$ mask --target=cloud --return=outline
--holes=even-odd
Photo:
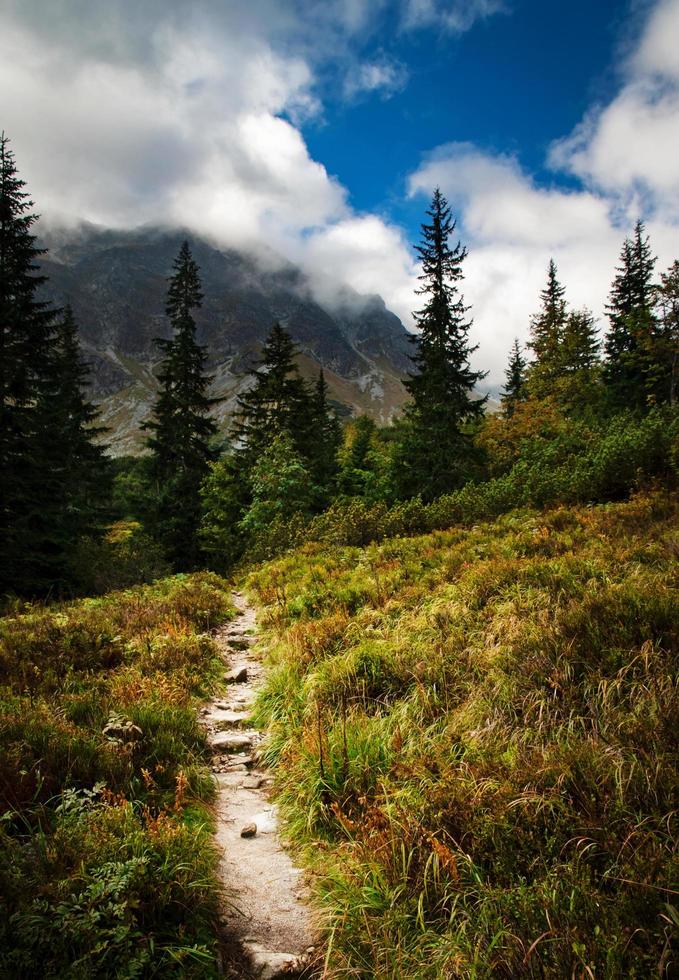
[[[507,4],[502,0],[404,0],[403,19],[404,28],[410,30],[436,26],[451,34],[459,34],[468,31],[476,22],[507,10]]]
[[[317,292],[328,301],[332,301],[332,288],[328,280],[350,283],[357,291],[367,294],[379,293],[387,302],[389,308],[399,316],[405,324],[411,325],[414,293],[417,282],[417,270],[412,253],[402,231],[376,215],[354,215],[319,230],[297,245],[295,257],[317,276]]]
[[[642,209],[651,217],[662,211],[666,217],[679,222],[679,169],[676,164],[679,144],[679,62],[676,45],[679,34],[679,0],[660,0],[652,11],[638,46],[626,65],[626,80],[617,96],[607,105],[593,109],[571,135],[553,145],[549,156],[552,166],[568,171],[602,194],[617,196],[630,205]]]
[[[405,65],[395,60],[383,56],[378,60],[361,63],[349,67],[344,81],[344,92],[345,98],[352,100],[361,95],[377,93],[384,99],[389,98],[404,89],[408,81],[409,75],[408,70]]]
[[[316,92],[314,63],[303,54],[310,24],[325,26],[317,37],[342,36],[364,29],[381,5],[358,0],[306,3],[302,19],[294,2],[282,5],[264,0],[254,0],[249,5],[149,0],[142,4],[122,0],[114,5],[97,0],[54,0],[38,18],[35,6],[6,0],[0,43],[0,110],[20,168],[41,213],[53,223],[81,220],[118,228],[150,223],[184,226],[226,245],[261,251],[264,245],[305,263],[320,275],[345,275],[349,284],[373,293],[393,287],[397,303],[410,256],[399,232],[380,216],[357,216],[350,206],[346,189],[309,153],[298,120],[322,112]],[[358,69],[356,90],[384,92],[405,82],[402,66],[383,58]]]

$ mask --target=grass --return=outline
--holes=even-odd
[[[260,722],[269,724],[268,758],[277,768],[277,791],[302,858],[315,874],[317,900],[325,913],[328,976],[361,978],[670,977],[679,967],[678,778],[679,716],[677,559],[679,503],[675,494],[639,493],[626,503],[513,512],[490,523],[357,547],[305,546],[250,573],[247,588],[260,604],[270,646],[270,671],[257,708]]]
[[[59,606],[26,606],[0,620],[0,975],[16,977],[130,978],[152,976],[217,977],[215,924],[219,894],[209,806],[213,791],[205,737],[196,720],[195,701],[216,686],[222,665],[215,645],[205,631],[234,615],[223,581],[212,574],[172,577],[148,586]]]

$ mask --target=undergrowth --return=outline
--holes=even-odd
[[[128,978],[153,976],[216,977],[215,920],[218,895],[209,805],[213,789],[204,734],[198,725],[194,701],[217,684],[221,663],[215,643],[203,633],[234,614],[223,582],[212,574],[171,577],[152,585],[58,606],[24,606],[0,620],[0,975],[10,977]]]
[[[269,632],[271,670],[258,702],[259,719],[271,726],[267,754],[277,768],[278,794],[303,857],[315,874],[317,898],[326,912],[329,976],[383,978],[635,978],[676,975],[679,961],[679,897],[677,844],[679,717],[677,557],[679,505],[675,494],[647,492],[626,503],[513,512],[491,523],[339,550],[312,543],[249,574],[248,588],[264,609],[260,617]]]

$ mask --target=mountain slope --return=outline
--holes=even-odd
[[[316,300],[310,280],[301,270],[272,253],[257,257],[232,250],[222,250],[191,235],[191,248],[201,270],[205,298],[202,309],[197,312],[198,340],[208,348],[209,369],[214,378],[211,395],[222,399],[215,413],[225,428],[260,348],[273,323],[278,320],[290,332],[301,350],[300,369],[310,378],[324,367],[333,397],[350,411],[367,413],[385,422],[402,406],[405,395],[401,380],[409,366],[410,346],[406,329],[378,296],[361,296],[346,287],[334,287],[332,305]],[[149,228],[126,232],[102,230],[87,225],[76,232],[49,233],[44,239],[49,252],[41,264],[49,279],[44,293],[59,304],[70,301],[80,326],[82,344],[92,368],[93,395],[99,401],[114,453],[133,452],[140,446],[139,423],[147,417],[155,394],[158,357],[152,339],[170,334],[164,309],[168,275],[185,233]]]

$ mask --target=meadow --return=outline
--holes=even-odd
[[[313,542],[251,571],[247,583],[265,629],[271,668],[257,707],[259,721],[270,726],[267,756],[277,770],[277,794],[288,818],[291,842],[314,877],[316,899],[326,922],[328,976],[361,978],[669,977],[677,967],[679,924],[677,835],[679,699],[677,670],[679,501],[673,492],[640,492],[627,502],[517,510],[490,522],[352,548]]]
[[[66,604],[44,606],[19,603],[0,620],[0,975],[15,978],[60,978],[217,977],[217,914],[220,897],[210,804],[214,791],[205,736],[197,721],[196,704],[222,680],[223,664],[208,631],[234,614],[225,583],[213,574],[174,575],[151,585]]]

